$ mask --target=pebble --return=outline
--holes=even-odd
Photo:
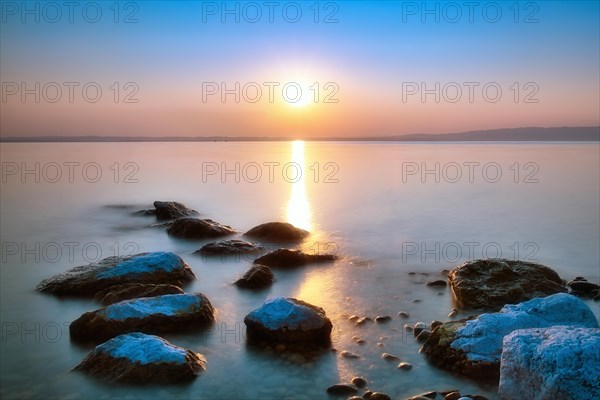
[[[356,325],[362,325],[368,322],[373,322],[373,319],[372,319],[368,317],[362,317],[356,321]]]
[[[447,282],[444,280],[434,280],[426,283],[426,285],[432,287],[432,286],[441,287],[445,287],[447,286]]]
[[[407,324],[405,324],[404,327],[405,330],[409,332],[413,331],[414,329],[411,325]]]
[[[413,368],[413,365],[409,363],[405,362],[400,362],[397,368],[400,369],[405,370],[409,370]]]
[[[410,314],[409,313],[404,311],[400,311],[398,314],[399,317],[404,318],[409,318],[410,316]]]
[[[371,396],[374,393],[370,390],[367,390],[363,395],[363,399],[368,400],[369,400]]]
[[[377,316],[375,319],[376,322],[381,323],[387,322],[393,319],[392,318],[391,316]]]
[[[386,360],[400,360],[400,357],[387,353],[383,353],[381,357]]]
[[[428,327],[425,323],[421,322],[418,322],[414,324],[413,331],[414,336],[417,337],[422,331]]]
[[[353,395],[359,392],[356,386],[347,384],[337,384],[331,386],[327,389],[327,393],[331,394],[346,395]]]
[[[427,330],[422,330],[416,338],[418,342],[423,343],[428,340],[431,335],[431,331]]]
[[[446,395],[444,398],[444,400],[457,400],[461,397],[460,392],[456,391],[446,394]]]
[[[351,382],[356,386],[359,388],[362,388],[366,386],[367,382],[365,378],[358,376],[360,377],[354,377]]]
[[[356,341],[357,344],[362,345],[366,344],[367,342],[367,341],[363,339],[360,339]]]
[[[384,393],[378,392],[373,392],[369,398],[369,400],[391,400],[391,397],[388,395]]]
[[[345,350],[340,352],[340,356],[344,358],[351,359],[355,359],[360,358],[360,356]]]
[[[423,301],[419,299],[418,299],[414,299],[413,298],[412,303],[419,303]]]
[[[356,315],[353,315],[348,318],[349,320],[354,322],[355,321],[359,319],[360,317]]]
[[[385,346],[384,343],[380,342],[379,341],[376,345],[376,347],[381,348],[383,348]]]
[[[448,315],[449,318],[454,318],[458,314],[458,310],[455,308],[454,307]]]
[[[438,326],[443,325],[443,322],[436,320],[435,320],[430,323],[430,328],[432,331]]]

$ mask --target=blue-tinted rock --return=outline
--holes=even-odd
[[[179,286],[184,283],[195,279],[195,275],[186,263],[176,254],[168,252],[154,252],[122,257],[109,257],[88,265],[76,267],[66,272],[44,280],[37,286],[37,290],[58,295],[69,295],[92,296],[98,292],[106,289],[111,286],[131,283],[154,284],[170,284]]]
[[[244,234],[244,236],[250,237],[269,242],[294,242],[299,241],[309,236],[310,232],[296,227],[291,224],[283,222],[269,222],[257,226],[251,229]]]
[[[600,329],[576,328],[569,326],[558,326],[550,328],[517,330],[505,337],[503,345],[499,391],[500,398],[504,400],[520,399],[524,400],[547,399],[600,399]]]
[[[179,287],[174,285],[164,284],[147,284],[129,283],[131,284],[126,284],[111,286],[105,290],[97,293],[94,297],[94,299],[104,305],[110,305],[124,300],[128,300],[137,298],[152,297],[169,294],[182,294],[185,292]]]
[[[98,346],[92,351],[85,358],[74,370],[82,371],[92,376],[115,382],[142,384],[166,384],[190,381],[206,369],[206,361],[203,355],[174,345],[159,337],[138,332],[118,336]]]
[[[230,235],[237,232],[232,227],[218,223],[210,219],[202,219],[190,217],[185,217],[183,218],[179,218],[168,224],[167,233],[170,235],[181,238],[190,239],[208,239]]]

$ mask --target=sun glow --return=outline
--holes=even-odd
[[[292,183],[290,199],[287,206],[287,221],[297,227],[308,230],[311,230],[311,214],[310,205],[307,196],[306,191],[304,151],[304,142],[297,140],[292,143],[292,163],[298,165],[295,172],[296,176],[291,176],[292,172],[295,168],[289,168],[290,174],[288,178]]]
[[[300,108],[305,107],[314,102],[319,91],[315,92],[316,86],[308,80],[302,79],[288,81],[283,91],[283,97],[285,102],[290,106],[296,108]]]

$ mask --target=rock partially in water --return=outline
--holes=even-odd
[[[583,297],[595,297],[600,289],[600,286],[588,281],[584,278],[579,277],[571,281],[566,285],[571,289],[571,293],[578,296]]]
[[[429,281],[425,284],[428,286],[433,287],[445,287],[447,286],[447,282],[444,280],[434,280],[433,281]]]
[[[168,225],[167,232],[169,234],[176,237],[188,239],[208,239],[230,235],[237,232],[232,227],[218,223],[210,219],[203,219],[191,217],[183,217],[175,220]]]
[[[71,323],[69,329],[72,340],[80,342],[96,342],[103,341],[122,334],[132,332],[152,333],[175,332],[207,325],[215,320],[215,311],[207,298],[202,294],[172,294],[160,296],[122,301],[91,312],[87,312]]]
[[[539,328],[563,325],[577,327],[598,328],[598,323],[593,313],[584,302],[569,294],[560,293],[544,298],[537,298],[515,305],[507,305],[499,313],[483,314],[474,319],[449,322],[439,326],[433,331],[421,350],[432,363],[460,374],[472,376],[497,379],[499,375],[500,359],[502,352],[502,341],[505,336],[518,329]]]
[[[199,214],[198,211],[189,208],[185,205],[179,202],[167,201],[155,201],[153,204],[155,208],[155,214],[158,220],[163,220],[176,219],[182,217],[187,217],[197,215]]]
[[[163,284],[150,284],[128,283],[130,284],[115,285],[97,293],[94,297],[95,300],[106,306],[112,304],[125,300],[128,300],[137,298],[152,297],[168,294],[183,294],[184,292],[181,288],[175,285]]]
[[[332,323],[326,315],[324,310],[303,301],[291,298],[276,297],[265,302],[262,306],[248,314],[244,319],[247,329],[247,335],[249,340],[261,339],[270,342],[299,343],[318,346],[330,344],[330,336],[332,328]]]
[[[544,265],[521,261],[501,259],[487,259],[468,262],[451,270],[448,277],[454,296],[459,307],[466,308],[482,308],[497,310],[507,304],[514,304],[534,298],[546,296],[567,291],[560,277],[555,271]]]
[[[154,252],[152,253],[141,253],[136,255],[123,257],[109,257],[88,265],[76,267],[66,272],[44,280],[36,287],[38,291],[61,295],[68,295],[91,296],[112,286],[130,283],[157,284],[170,284],[179,286],[183,283],[195,279],[195,275],[186,263],[176,254],[168,252]]]
[[[92,376],[115,382],[135,384],[170,384],[190,381],[206,369],[206,361],[203,355],[174,345],[159,337],[138,332],[118,336],[98,346],[88,354],[82,362],[73,369],[77,371],[82,371]]]
[[[243,276],[235,282],[235,285],[242,288],[261,289],[269,286],[275,281],[274,275],[271,269],[267,266],[259,264],[254,264],[249,270],[245,272]]]
[[[344,396],[352,395],[358,393],[358,391],[357,387],[351,384],[338,384],[330,386],[327,390],[328,395],[329,394],[336,395],[346,395]]]
[[[264,241],[271,242],[295,242],[300,241],[310,235],[310,232],[296,227],[291,224],[283,222],[270,222],[256,226],[244,234],[244,236],[251,237]]]
[[[206,255],[241,255],[251,253],[255,253],[258,255],[263,249],[263,247],[257,244],[250,242],[237,239],[231,240],[223,240],[206,244],[194,253]]]
[[[558,326],[549,328],[517,330],[506,336],[503,343],[499,392],[500,398],[504,400],[523,399],[600,399],[600,329],[578,328],[567,326]]]
[[[385,393],[379,392],[374,392],[369,396],[369,400],[391,400],[391,397]]]
[[[300,250],[282,249],[278,249],[264,255],[253,261],[256,263],[266,265],[273,268],[293,268],[312,263],[330,262],[337,259],[336,255],[328,254],[314,254],[314,255],[305,253]]]
[[[354,377],[351,382],[357,387],[360,388],[364,388],[367,384],[367,382],[365,378],[360,376],[356,376],[358,377]]]

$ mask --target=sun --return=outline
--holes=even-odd
[[[314,83],[306,79],[289,79],[282,88],[283,101],[292,108],[304,108],[317,101],[318,91],[316,93],[316,87]]]

